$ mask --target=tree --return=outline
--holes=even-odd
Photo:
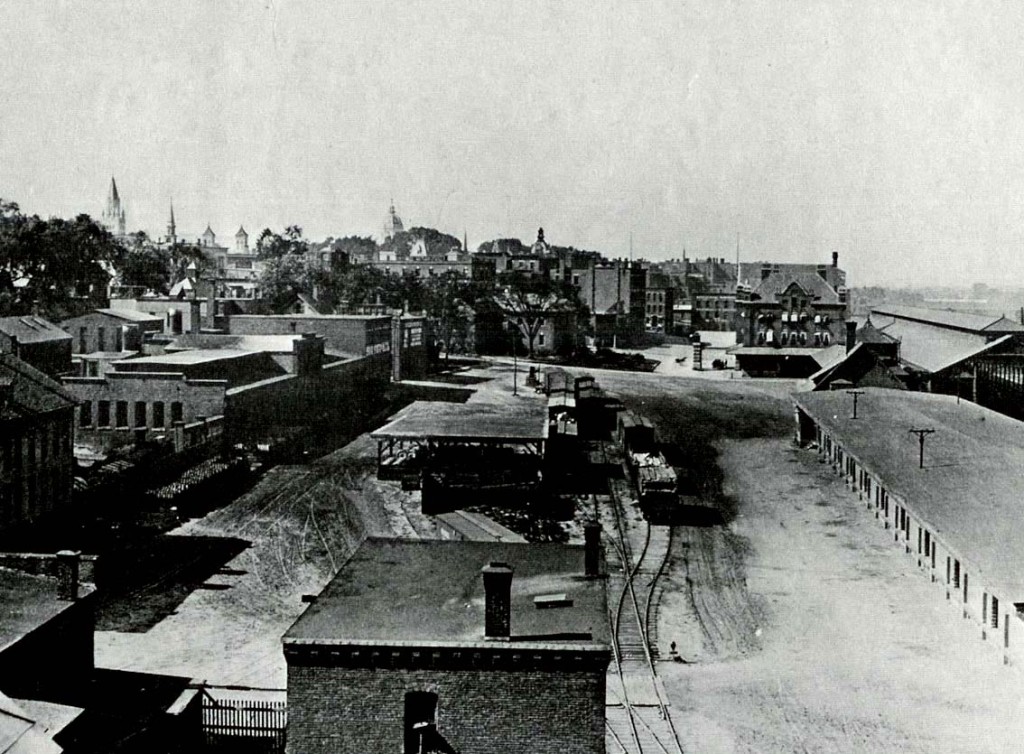
[[[526,339],[529,357],[533,357],[536,338],[546,319],[556,312],[572,311],[578,308],[578,303],[574,292],[561,281],[554,281],[547,277],[522,274],[512,274],[507,279],[507,283],[493,299],[504,315],[507,323],[517,329]]]
[[[296,254],[287,254],[267,259],[260,280],[263,307],[277,314],[294,306],[299,294],[308,294],[312,292],[314,272],[310,267],[305,256]]]
[[[24,215],[16,203],[0,200],[0,315],[38,314],[53,320],[60,320],[103,304],[113,271],[121,265],[125,250],[109,232],[83,213],[71,220],[56,218],[44,219]]]
[[[123,242],[125,253],[118,269],[118,276],[121,284],[125,286],[134,286],[160,293],[166,294],[170,288],[172,271],[171,256],[169,251],[152,243],[145,232],[139,231],[128,236]]]
[[[257,256],[262,260],[274,259],[289,255],[305,255],[309,250],[309,243],[303,238],[301,227],[294,225],[286,227],[283,234],[274,233],[268,228],[263,230],[256,243]]]
[[[425,301],[424,309],[434,325],[434,331],[439,337],[444,346],[446,363],[454,343],[460,343],[464,349],[468,341],[473,320],[473,304],[476,291],[473,283],[453,270],[428,279],[424,285]]]
[[[381,251],[394,251],[399,257],[404,257],[415,242],[422,240],[425,246],[427,255],[431,257],[444,257],[450,250],[463,248],[461,242],[455,237],[432,228],[422,227],[413,227],[406,231],[400,232],[385,241],[381,246]]]

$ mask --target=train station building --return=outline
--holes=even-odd
[[[1018,534],[1024,527],[1024,512],[1020,498],[1020,471],[1024,466],[1024,423],[954,396],[866,387],[855,396],[843,391],[802,393],[795,397],[798,443],[815,446],[820,456],[840,473],[886,530],[937,586],[940,593],[968,619],[978,623],[982,638],[999,646],[1007,663],[1024,661],[1024,543]]]
[[[606,674],[612,651],[599,539],[593,538],[589,546],[368,538],[282,639],[288,668],[289,750],[307,754],[356,752],[363,754],[433,751],[488,754],[539,751],[567,754],[603,754],[605,747]]]

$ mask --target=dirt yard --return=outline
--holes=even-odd
[[[199,576],[199,582],[185,585],[183,600],[147,630],[101,630],[96,633],[97,666],[180,675],[217,685],[237,685],[284,689],[286,675],[280,637],[303,610],[302,595],[317,594],[365,536],[438,537],[434,522],[419,513],[418,496],[375,479],[376,445],[365,435],[344,448],[307,466],[281,466],[270,471],[250,492],[221,509],[172,531],[169,538],[222,538],[251,544],[218,569]],[[125,596],[128,609],[146,601],[146,593]],[[149,585],[158,600],[167,592],[166,582]]]
[[[865,506],[810,450],[797,450],[791,442],[790,382],[704,382],[643,376],[631,381],[600,375],[602,386],[615,387],[626,400],[656,421],[660,433],[679,443],[699,471],[700,496],[723,511],[724,525],[678,527],[671,570],[659,611],[659,656],[668,659],[672,640],[682,661],[659,664],[686,752],[1007,752],[1024,750],[1024,672],[1004,665],[998,647],[980,640],[980,628],[969,622],[891,538]]]

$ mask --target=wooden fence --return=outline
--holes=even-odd
[[[206,750],[225,753],[242,752],[257,754],[284,754],[286,738],[287,714],[286,703],[282,701],[238,698],[218,699],[205,693],[203,701],[202,716],[203,736]]]

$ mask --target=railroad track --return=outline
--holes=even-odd
[[[631,526],[627,519],[621,493],[613,481],[609,494],[596,496],[594,502],[603,513],[605,534],[612,547],[605,552],[609,573],[609,609],[615,670],[621,692],[621,705],[606,708],[606,724],[609,740],[624,754],[684,754],[671,718],[666,697],[654,663],[658,655],[656,636],[658,582],[668,562],[672,540],[672,527],[652,526],[645,520]]]

